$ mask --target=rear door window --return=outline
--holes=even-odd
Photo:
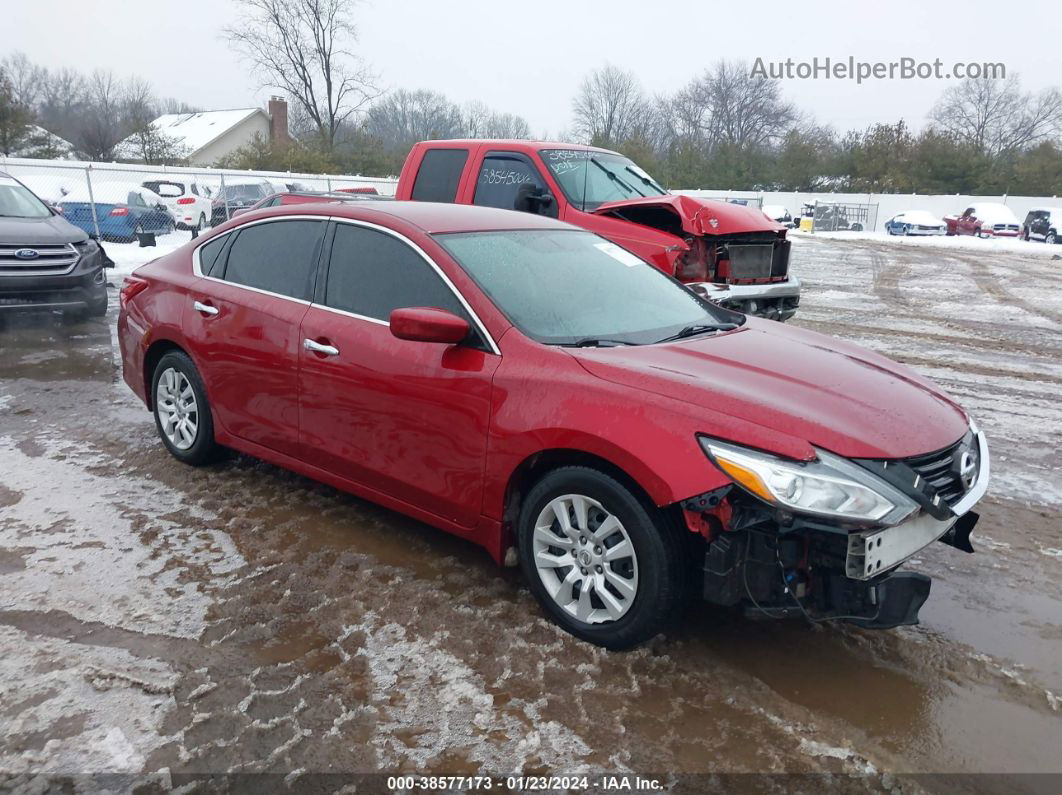
[[[324,221],[304,220],[277,221],[251,225],[240,230],[228,253],[222,278],[227,281],[301,300],[310,300],[315,284],[317,264],[325,225]]]
[[[411,194],[413,201],[455,202],[460,179],[469,154],[468,149],[439,148],[426,151],[420,165]]]
[[[218,258],[228,238],[227,234],[215,238],[202,246],[199,250],[199,260],[201,273],[208,276],[212,275],[216,264],[218,264]]]

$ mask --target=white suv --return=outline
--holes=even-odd
[[[190,229],[200,232],[211,225],[212,205],[208,190],[192,177],[179,174],[169,174],[145,180],[142,185],[158,193],[176,221],[177,228]]]

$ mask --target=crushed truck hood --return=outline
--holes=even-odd
[[[768,218],[758,208],[681,195],[664,195],[604,203],[592,212],[599,215],[616,215],[626,209],[653,208],[666,208],[677,215],[684,232],[694,235],[711,235],[753,232],[777,232],[786,230],[784,226]]]
[[[665,344],[573,349],[573,354],[589,373],[611,382],[654,393],[717,413],[743,419],[849,458],[901,458],[943,449],[961,437],[968,428],[968,417],[941,389],[906,367],[859,347],[820,334],[750,317],[740,330]],[[704,427],[705,433],[728,439],[725,422],[721,428]]]

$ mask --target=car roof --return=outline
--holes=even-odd
[[[1062,207],[1052,206],[1046,206],[1042,207],[1034,207],[1029,210],[1029,212],[1047,212],[1053,216],[1056,215],[1062,216]]]
[[[325,203],[302,203],[277,206],[254,211],[253,217],[259,218],[309,214],[350,218],[354,220],[374,221],[386,225],[389,218],[405,222],[429,234],[434,233],[539,229],[558,229],[571,230],[579,228],[554,219],[525,212],[469,205],[415,201],[360,201],[346,202],[338,201]],[[238,216],[249,219],[252,214]]]
[[[439,148],[455,146],[465,146],[470,147],[484,145],[490,148],[530,149],[566,149],[607,153],[612,154],[620,154],[612,150],[589,145],[566,142],[518,139],[435,139],[428,141],[420,141],[419,146]]]

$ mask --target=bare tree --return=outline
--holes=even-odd
[[[759,147],[778,140],[798,117],[793,105],[782,100],[777,82],[752,76],[746,62],[723,60],[694,80],[678,94],[676,103],[684,130],[699,136],[709,148],[724,144],[743,149]]]
[[[459,137],[462,133],[462,119],[460,109],[440,93],[426,90],[413,91],[401,89],[389,94],[370,108],[367,114],[365,129],[372,136],[380,140],[389,151],[408,149],[415,141]]]
[[[19,104],[31,109],[36,107],[41,97],[43,88],[48,84],[48,70],[30,61],[23,52],[16,52],[3,59],[0,63],[7,75],[14,98]]]
[[[87,107],[73,143],[92,160],[105,160],[113,158],[115,149],[123,136],[123,129],[121,117],[121,86],[112,72],[103,70],[96,70],[87,81]]]
[[[526,139],[530,137],[530,127],[526,120],[519,115],[495,111],[480,101],[472,101],[462,110],[463,124],[462,135],[471,138]]]
[[[149,164],[173,164],[183,159],[187,153],[184,147],[154,124],[159,115],[159,103],[150,84],[141,78],[132,76],[122,88],[121,103],[124,130],[128,132],[121,146],[122,157],[134,159]]]
[[[577,134],[586,141],[609,146],[630,136],[647,106],[646,96],[633,73],[611,65],[595,70],[585,77],[573,102],[574,127]]]
[[[29,131],[29,126],[33,119],[32,111],[26,106],[18,101],[13,83],[8,76],[6,67],[0,63],[0,153],[7,155],[14,153],[19,150],[25,141]]]
[[[1041,141],[1057,137],[1062,130],[1062,95],[1057,88],[1047,89],[1037,95],[1022,92],[1018,75],[1012,75],[1004,80],[985,78],[967,79],[945,91],[930,113],[930,118],[939,128],[976,147],[979,151],[992,155],[1019,150]]]
[[[236,0],[246,14],[240,26],[226,29],[225,34],[229,41],[246,55],[267,85],[285,91],[291,100],[312,122],[316,133],[329,148],[334,146],[337,132],[350,117],[378,95],[372,74],[359,57],[349,49],[358,38],[350,10],[355,3],[351,0]]]
[[[50,72],[48,81],[43,87],[38,107],[38,117],[42,126],[67,140],[73,140],[81,123],[81,118],[85,108],[85,98],[87,91],[85,78],[77,71],[67,67]]]

